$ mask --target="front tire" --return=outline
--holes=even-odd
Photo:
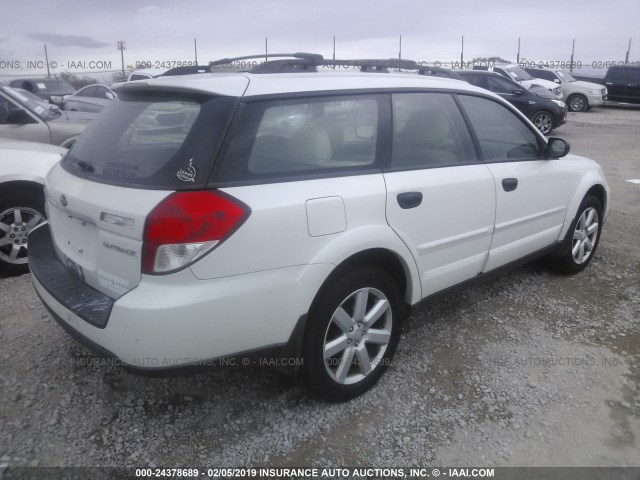
[[[28,233],[45,219],[44,197],[42,193],[27,189],[12,189],[0,193],[0,271],[9,275],[18,275],[28,272],[27,239]]]
[[[567,106],[570,112],[582,112],[586,111],[589,107],[587,98],[583,95],[579,94],[575,94],[570,96],[567,100]]]
[[[378,268],[368,267],[348,271],[321,291],[310,312],[308,329],[305,336],[304,359],[306,381],[317,394],[331,401],[344,401],[357,397],[375,385],[391,362],[400,338],[405,305],[396,283],[388,274]]]
[[[603,207],[599,199],[592,195],[587,195],[582,202],[568,232],[563,247],[563,251],[556,264],[558,268],[562,273],[573,274],[580,272],[589,264],[595,254],[599,241],[602,227]]]
[[[546,111],[539,111],[534,114],[531,119],[532,122],[541,133],[545,135],[549,134],[555,127],[555,124],[553,116],[550,112]]]

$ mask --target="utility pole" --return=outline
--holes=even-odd
[[[121,52],[122,72],[122,79],[124,82],[125,78],[125,74],[124,59],[123,52],[126,47],[125,46],[125,41],[118,41],[117,43],[117,47]]]
[[[519,36],[518,39],[518,44],[517,57],[517,61],[516,63],[520,64],[520,54],[521,40]]]
[[[266,36],[265,41],[265,62],[268,61],[268,39]]]
[[[574,61],[575,45],[575,37],[573,40],[572,47],[572,51],[570,61],[570,72],[574,71],[573,70]]]
[[[399,38],[399,59],[402,59],[402,35],[400,35]]]
[[[195,61],[196,65],[198,65],[197,50],[197,39],[194,38],[194,45]]]
[[[332,68],[335,69],[336,67],[335,61],[336,57],[336,38],[334,34],[333,39],[333,55],[332,57],[334,62]]]
[[[47,78],[51,78],[49,64],[47,49],[47,47],[45,43],[44,46],[45,58],[47,69]]]
[[[625,65],[628,65],[630,52],[631,42],[632,39],[630,38],[629,40],[628,49],[626,53],[625,60]]]
[[[460,68],[465,68],[463,67],[464,63],[463,55],[464,53],[464,35],[462,35],[461,42],[461,52],[460,56],[461,64]]]

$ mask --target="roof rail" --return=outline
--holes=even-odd
[[[315,65],[321,65],[324,61],[323,55],[318,54],[299,52],[293,53],[262,54],[245,56],[226,58],[210,62],[209,67],[231,64],[235,62],[240,62],[246,60],[265,59],[267,64],[269,62],[269,58],[286,58],[302,60]]]
[[[194,65],[192,66],[188,66],[176,67],[168,70],[159,76],[170,76],[185,75],[201,73],[210,73],[210,67],[207,65]]]
[[[438,67],[422,67],[418,69],[418,74],[422,75],[449,78],[465,81],[464,78],[457,73],[451,70]]]
[[[224,70],[241,71],[258,74],[270,73],[317,72],[319,67],[341,67],[346,68],[351,67],[358,68],[362,72],[388,73],[390,69],[413,70],[420,74],[460,79],[462,78],[449,70],[436,67],[419,67],[415,61],[401,58],[377,59],[326,59],[320,54],[298,52],[294,53],[261,54],[219,59],[209,63],[209,71],[214,72],[219,72]],[[264,60],[259,63],[255,60]]]
[[[329,66],[354,67],[359,67],[361,72],[388,72],[388,68],[392,68],[411,70],[417,70],[418,66],[416,62],[411,60],[390,58],[391,59],[355,59],[343,60],[339,59],[331,60],[325,60],[324,65]]]

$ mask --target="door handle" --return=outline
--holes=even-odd
[[[420,205],[424,195],[420,192],[404,192],[406,193],[401,193],[397,195],[397,201],[399,205],[402,209],[407,209],[414,208]]]
[[[516,178],[506,178],[502,180],[502,184],[503,188],[506,192],[510,192],[515,190],[517,188],[518,184],[518,179]]]

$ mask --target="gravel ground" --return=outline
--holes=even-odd
[[[612,207],[596,257],[584,273],[571,277],[554,274],[541,262],[526,266],[505,277],[420,308],[408,319],[397,357],[377,388],[346,404],[329,404],[316,400],[303,386],[266,367],[221,369],[185,378],[154,379],[134,376],[99,361],[63,332],[38,301],[28,275],[0,280],[0,472],[8,466],[169,466],[173,467],[246,466],[432,466],[640,466],[640,187],[624,180],[640,177],[640,108],[609,107],[569,116],[569,123],[554,133],[570,141],[573,152],[594,158],[603,165],[613,191]]]

